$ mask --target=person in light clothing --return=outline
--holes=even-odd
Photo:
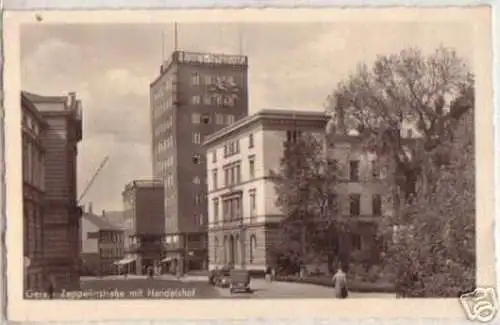
[[[340,298],[342,299],[347,298],[348,294],[347,283],[347,277],[345,272],[344,272],[340,267],[332,278],[333,285],[335,290],[335,294],[336,298]]]

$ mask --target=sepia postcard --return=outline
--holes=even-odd
[[[494,250],[492,27],[489,6],[460,8],[273,9],[162,11],[72,11],[6,12],[4,16],[4,81],[8,290],[8,319],[18,321],[202,319],[401,318],[422,318],[493,321],[498,308]]]

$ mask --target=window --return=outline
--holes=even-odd
[[[214,240],[214,255],[213,253],[214,258],[213,259],[215,263],[218,263],[218,256],[217,252],[218,254],[219,241],[217,237],[215,237]]]
[[[352,245],[353,249],[357,250],[361,250],[362,246],[362,240],[360,235],[358,234],[353,234],[352,237]]]
[[[227,115],[227,124],[229,125],[233,123],[234,123],[235,119],[235,116],[233,115]]]
[[[248,139],[249,143],[248,148],[253,148],[254,146],[254,141],[253,134],[249,134]]]
[[[193,135],[193,143],[196,144],[200,144],[201,142],[201,136],[199,132],[194,132]]]
[[[229,183],[230,180],[229,179],[229,168],[225,168],[227,169],[224,169],[224,178],[225,184],[224,182],[225,186],[231,185]]]
[[[350,180],[352,182],[358,182],[359,180],[359,160],[353,160],[349,162],[349,166]]]
[[[200,164],[200,156],[199,154],[195,154],[192,159],[194,164]]]
[[[199,217],[199,224],[201,227],[204,223],[204,218],[205,218],[203,214],[200,214]]]
[[[212,172],[212,180],[213,188],[214,190],[218,188],[218,174],[217,169],[213,169]]]
[[[375,216],[381,216],[382,214],[382,204],[381,195],[377,194],[376,194],[372,196],[372,214]]]
[[[216,114],[216,124],[219,125],[223,125],[224,123],[224,115],[222,114]]]
[[[349,195],[350,209],[350,215],[353,216],[359,216],[360,214],[360,195],[358,194],[351,194]]]
[[[214,150],[212,153],[212,163],[216,163],[217,161],[217,150]]]
[[[254,179],[255,177],[255,156],[250,156],[248,162],[249,160],[249,175],[250,179]]]
[[[193,95],[192,98],[192,104],[195,105],[199,105],[201,103],[201,99],[199,95]]]
[[[213,83],[213,77],[214,76],[209,75],[205,76],[205,84],[208,85],[212,85]]]
[[[210,116],[206,114],[205,113],[202,117],[202,120],[203,124],[209,124],[210,122]]]
[[[376,161],[374,160],[372,161],[371,162],[371,167],[372,175],[372,179],[375,180],[380,178],[380,172],[379,167]]]
[[[290,130],[288,131],[287,132],[287,142],[295,143],[300,136],[301,136],[302,132],[303,131],[297,130]]]
[[[210,95],[204,95],[203,98],[203,104],[206,105],[211,105],[212,103],[212,96]]]
[[[200,204],[200,195],[199,193],[195,193],[194,196],[194,205],[197,206]]]
[[[213,199],[213,208],[214,222],[217,222],[219,218],[219,200],[220,199],[217,198]]]
[[[197,176],[196,175],[193,179],[193,184],[199,185],[201,182],[200,183],[200,178]]]
[[[239,164],[235,166],[235,180],[236,184],[239,184],[241,181],[241,168]]]
[[[191,84],[195,86],[198,86],[200,83],[200,77],[198,72],[194,72],[192,75],[191,80]]]
[[[198,113],[193,113],[192,116],[192,123],[195,124],[199,124],[201,120],[201,115]]]
[[[256,209],[256,191],[257,190],[253,189],[249,191],[250,205],[250,215],[253,216],[255,215]]]
[[[250,238],[250,251],[249,262],[252,263],[254,262],[254,256],[256,248],[256,239],[255,235],[252,235]]]

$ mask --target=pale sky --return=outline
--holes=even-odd
[[[22,89],[43,95],[62,95],[74,90],[82,101],[84,122],[83,139],[79,147],[78,183],[79,194],[107,154],[110,159],[82,203],[93,202],[94,211],[107,210],[119,210],[123,208],[121,193],[125,185],[134,178],[151,178],[149,108],[149,84],[158,74],[162,56],[162,30],[165,35],[165,54],[169,56],[173,46],[171,25],[117,25],[30,25],[24,27],[21,39]],[[249,57],[249,87],[250,115],[264,108],[323,110],[323,104],[338,82],[354,71],[359,62],[372,62],[377,55],[397,53],[404,48],[415,46],[429,52],[442,45],[455,48],[460,56],[473,63],[473,28],[470,24],[430,23],[324,23],[228,24],[179,24],[179,50],[238,54],[240,50],[238,35],[242,35],[243,53]]]

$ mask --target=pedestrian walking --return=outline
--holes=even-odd
[[[268,265],[268,267],[266,267],[265,276],[265,278],[267,282],[271,282],[271,269]]]
[[[273,268],[271,270],[271,281],[274,281],[276,278],[276,270],[277,269]]]
[[[347,298],[348,294],[347,283],[347,277],[345,272],[340,268],[339,267],[337,271],[332,278],[332,282],[335,290],[335,296],[338,298],[343,299]]]
[[[54,299],[56,288],[54,275],[50,275],[48,279],[47,287],[47,291],[49,299]]]

